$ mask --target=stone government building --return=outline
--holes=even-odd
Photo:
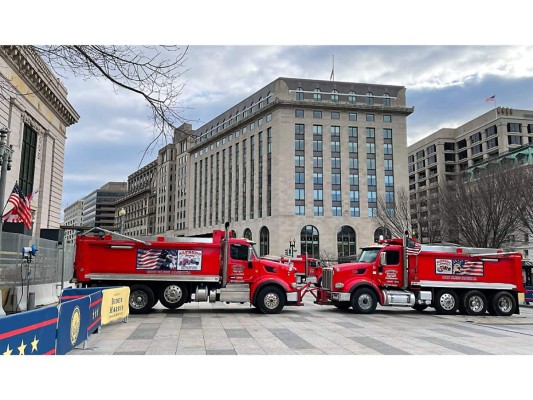
[[[335,257],[355,255],[359,247],[373,242],[377,225],[375,218],[378,198],[383,195],[392,206],[395,189],[408,188],[406,118],[414,109],[406,106],[405,87],[400,86],[285,78],[278,78],[196,130],[186,123],[176,130],[173,143],[160,150],[151,183],[155,212],[153,234],[172,236],[207,236],[215,229],[222,229],[226,220],[237,236],[250,238],[257,242],[260,254],[283,254],[294,239],[297,254],[304,252],[317,257],[324,252]],[[127,197],[117,203],[116,212],[123,207],[126,211],[125,234],[150,235],[147,229],[140,230],[138,200],[128,205]]]
[[[405,87],[400,86],[287,78],[278,78],[205,124],[193,130],[191,124],[184,124],[175,130],[173,142],[159,150],[157,158],[128,177],[128,194],[115,203],[115,230],[124,227],[124,233],[133,236],[209,236],[213,229],[223,229],[226,220],[236,236],[249,238],[257,242],[260,254],[282,255],[292,241],[297,254],[307,253],[315,257],[327,255],[333,258],[353,256],[359,247],[373,242],[378,227],[375,219],[378,197],[384,197],[393,208],[395,190],[408,187],[406,118],[415,109],[406,106]],[[123,208],[126,215],[118,216]]]

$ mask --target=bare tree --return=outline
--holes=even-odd
[[[448,239],[467,246],[499,248],[515,234],[520,227],[524,208],[523,198],[518,188],[532,185],[531,176],[523,173],[524,169],[512,169],[502,166],[490,165],[473,176],[467,175],[458,178],[455,183],[443,189],[441,193],[441,203],[442,217],[448,228]]]
[[[329,265],[336,264],[338,260],[337,255],[336,253],[329,250],[330,249],[325,249],[320,251],[320,255],[319,256],[321,261],[324,263],[329,266]]]
[[[387,202],[385,196],[379,196],[377,203],[377,211],[376,220],[377,226],[389,231],[393,237],[403,237],[404,232],[407,231],[411,232],[411,219],[409,203],[409,195],[407,191],[404,187],[395,190],[394,197],[392,202]]]
[[[533,165],[529,164],[522,167],[521,170],[522,177],[524,184],[515,189],[515,194],[520,198],[520,202],[522,206],[521,221],[521,225],[520,232],[527,234],[533,234],[533,184]]]
[[[174,129],[186,121],[182,115],[184,109],[178,101],[185,83],[180,79],[187,70],[184,66],[188,47],[182,48],[175,46],[124,46],[102,45],[49,45],[47,46],[0,46],[0,52],[7,48],[18,47],[21,51],[32,52],[40,56],[52,71],[61,78],[66,78],[68,72],[84,79],[105,79],[111,82],[116,89],[126,90],[139,96],[145,100],[150,111],[155,135],[147,150],[160,141],[167,142],[172,139]]]

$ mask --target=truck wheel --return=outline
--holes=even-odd
[[[497,293],[493,296],[491,301],[493,310],[495,315],[500,316],[510,316],[515,313],[516,306],[516,302],[514,298],[510,293],[503,291]]]
[[[275,286],[269,286],[264,288],[259,292],[256,303],[259,310],[265,314],[276,314],[280,312],[284,308],[285,302],[285,294],[282,290]]]
[[[481,292],[477,290],[471,290],[466,293],[463,298],[463,306],[466,314],[475,316],[478,315],[484,315],[486,312],[488,304],[486,296]]]
[[[322,285],[322,277],[320,277],[314,285],[316,287],[321,287]]]
[[[374,312],[377,306],[377,298],[373,290],[366,288],[362,288],[355,291],[352,296],[351,301],[351,305],[354,312],[364,314],[370,314]]]
[[[438,314],[449,315],[456,314],[458,307],[458,303],[459,303],[457,294],[452,290],[448,289],[444,289],[437,292],[434,302],[434,307],[437,313]]]
[[[187,298],[188,293],[185,285],[181,284],[173,283],[168,284],[163,284],[159,289],[159,300],[163,306],[169,309],[174,309],[178,308],[184,304]]]
[[[139,284],[130,287],[129,308],[131,314],[144,314],[149,312],[152,308],[154,304],[154,294],[151,288],[145,285]]]

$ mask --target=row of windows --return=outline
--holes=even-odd
[[[215,134],[238,122],[240,118],[245,119],[249,114],[253,114],[255,111],[260,109],[271,102],[272,95],[270,91],[265,98],[259,97],[258,101],[250,103],[250,106],[245,106],[241,111],[237,110],[234,117],[230,114],[227,120],[224,118],[222,122],[223,123],[217,122],[216,126],[211,126],[211,128],[205,130],[203,134],[196,138],[195,144],[199,143],[211,137]]]
[[[324,125],[312,125],[312,132],[314,136],[322,136],[324,131]],[[340,126],[331,125],[330,128],[330,135],[333,137],[340,136],[342,131]],[[368,138],[376,138],[376,128],[370,127],[365,127],[365,136]],[[347,129],[348,137],[358,137],[358,127],[352,126],[348,126]],[[393,131],[389,128],[382,128],[383,139],[392,139]],[[300,135],[305,134],[305,124],[295,124],[295,134]]]
[[[236,139],[243,135],[247,135],[248,131],[252,132],[256,127],[259,128],[263,126],[263,118],[260,118],[256,121],[252,122],[247,126],[244,127],[229,134],[194,153],[193,157],[197,158],[203,154],[207,154],[211,150],[215,150],[221,146],[226,144],[226,142],[231,142],[234,138]],[[270,123],[272,119],[272,114],[266,114],[265,121]],[[199,141],[198,137],[195,141]]]
[[[330,119],[339,120],[341,119],[341,113],[336,111],[330,111]],[[295,109],[295,118],[305,118],[305,110],[301,109]],[[323,119],[323,112],[319,110],[313,110],[313,118],[318,119]],[[358,121],[358,113],[348,113],[348,121]],[[375,114],[365,114],[365,120],[371,122],[375,122]],[[385,114],[383,117],[383,122],[389,123],[392,122],[392,115]]]
[[[364,97],[366,105],[374,105],[376,98],[381,98],[381,104],[384,106],[391,106],[391,97],[387,92],[382,96],[376,96],[370,91],[363,95],[358,94],[354,91],[350,91],[349,93],[339,93],[335,88],[329,93],[324,93],[324,95],[329,95],[329,100],[332,102],[339,102],[341,97],[345,97],[347,102],[351,104],[356,104],[357,100],[357,97]],[[312,99],[317,102],[326,99],[321,90],[317,88],[312,92],[306,92],[300,87],[299,86],[295,93],[295,99],[298,101],[305,101],[305,94],[312,94]]]

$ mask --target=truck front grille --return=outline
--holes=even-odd
[[[332,286],[333,268],[326,267],[322,269],[322,288],[326,290],[332,290]]]

